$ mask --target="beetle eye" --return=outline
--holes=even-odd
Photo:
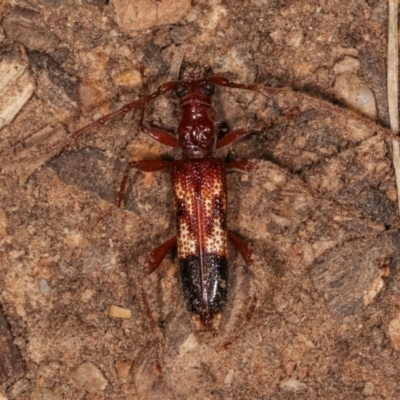
[[[185,96],[189,91],[189,86],[185,83],[181,83],[176,89],[176,93],[179,99]]]
[[[200,92],[206,95],[211,96],[214,92],[214,85],[212,82],[206,81],[204,81],[200,83],[199,88]]]

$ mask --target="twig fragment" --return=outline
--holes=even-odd
[[[389,115],[391,129],[396,135],[399,129],[398,106],[398,15],[398,0],[389,0],[388,5],[389,12],[388,27],[388,43],[387,84]],[[397,189],[397,195],[399,211],[400,213],[400,146],[398,141],[392,139],[393,153],[393,164],[395,172]]]

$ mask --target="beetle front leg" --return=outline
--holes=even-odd
[[[171,163],[167,161],[159,159],[155,159],[153,160],[147,160],[133,161],[129,162],[126,168],[120,185],[120,189],[118,195],[118,207],[121,207],[124,199],[126,184],[129,174],[130,170],[134,168],[139,170],[143,172],[154,172],[163,170],[169,168]]]
[[[250,129],[246,129],[242,128],[243,129],[240,129],[229,132],[225,135],[224,135],[222,139],[217,143],[216,148],[221,148],[231,144],[235,143],[252,132]]]
[[[249,160],[237,160],[230,162],[226,163],[226,168],[229,169],[237,170],[246,172],[250,172],[254,170],[256,165],[255,161]]]
[[[153,139],[159,143],[167,146],[174,147],[179,147],[178,138],[167,131],[159,128],[155,128],[144,125],[144,116],[146,104],[144,104],[141,109],[141,115],[139,124],[141,130]]]

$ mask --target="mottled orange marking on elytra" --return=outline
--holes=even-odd
[[[178,231],[178,257],[181,259],[201,253],[214,254],[220,256],[226,256],[227,248],[226,216],[227,200],[225,177],[225,168],[223,160],[215,158],[207,158],[194,161],[184,159],[174,162],[171,170],[172,184],[174,192]]]

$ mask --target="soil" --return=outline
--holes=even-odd
[[[2,378],[0,395],[7,399],[362,399],[400,399],[399,373],[400,325],[400,237],[394,173],[392,168],[390,141],[386,141],[381,126],[387,126],[386,76],[387,2],[371,0],[284,1],[280,0],[136,2],[144,7],[176,6],[178,21],[162,20],[168,13],[161,10],[142,31],[121,21],[129,14],[117,1],[17,0],[2,2],[1,62],[23,64],[33,91],[19,112],[1,131],[0,220],[0,303],[14,343],[23,360],[23,367]],[[59,138],[153,90],[164,81],[197,75],[223,75],[233,81],[283,89],[273,96],[246,90],[218,88],[213,99],[220,133],[247,126],[255,132],[236,144],[215,153],[228,160],[245,158],[255,160],[256,169],[252,173],[228,172],[229,229],[253,245],[253,264],[247,267],[234,246],[229,248],[230,300],[218,335],[196,334],[182,298],[175,254],[168,255],[157,272],[143,278],[140,269],[150,251],[174,235],[175,225],[169,174],[131,171],[124,208],[115,206],[119,185],[127,160],[149,158],[177,159],[181,152],[155,143],[138,129],[139,112],[131,112],[91,131],[65,146],[57,145]],[[339,76],[354,77],[372,90],[377,106],[377,125],[341,103],[336,90]],[[180,105],[173,93],[148,104],[146,122],[174,132]],[[127,309],[128,319],[109,315],[112,305]],[[148,315],[140,293],[143,285],[152,317]],[[42,158],[33,158],[38,147]]]

